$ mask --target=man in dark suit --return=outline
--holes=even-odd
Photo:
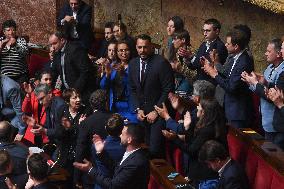
[[[82,96],[82,100],[85,105],[87,104],[90,95],[96,87],[95,85],[94,70],[89,60],[86,50],[80,47],[80,46],[77,42],[67,41],[63,33],[61,32],[56,32],[49,37],[49,43],[55,52],[53,60],[52,68],[51,69],[53,74],[53,78],[57,78],[59,74],[62,82],[62,86],[61,89],[63,90],[67,88],[75,88]]]
[[[109,22],[105,23],[104,31],[105,37],[102,42],[99,49],[97,54],[97,58],[103,58],[101,57],[106,58],[107,56],[108,46],[110,42],[114,41],[113,28],[114,23],[112,22]]]
[[[209,168],[210,168],[219,173],[219,182],[217,185],[217,189],[248,189],[249,187],[248,180],[246,176],[246,174],[242,167],[237,162],[233,160],[229,157],[228,152],[222,144],[217,142],[213,140],[208,140],[202,147],[199,152],[199,157],[200,161],[206,162]]]
[[[205,41],[202,43],[197,52],[195,56],[192,57],[191,61],[192,62],[188,64],[190,68],[198,70],[197,71],[197,80],[206,80],[211,82],[216,85],[216,82],[211,78],[201,69],[202,65],[200,63],[200,58],[203,57],[207,58],[210,61],[209,53],[215,48],[219,56],[220,62],[222,64],[224,64],[228,55],[228,52],[224,44],[219,37],[221,26],[220,22],[218,20],[211,18],[213,19],[209,19],[204,22],[203,31]]]
[[[173,90],[174,86],[173,76],[173,72],[170,65],[164,58],[159,55],[153,54],[152,50],[151,39],[149,35],[142,34],[137,37],[136,48],[138,52],[139,57],[132,59],[129,64],[129,74],[130,96],[131,102],[135,111],[137,112],[137,117],[141,124],[145,127],[146,131],[146,144],[149,145],[150,152],[152,157],[162,157],[164,152],[164,139],[161,130],[165,127],[165,123],[158,115],[154,108],[155,105],[162,107],[162,103],[166,101],[168,96],[169,92]]]
[[[142,126],[134,124],[128,124],[130,125],[125,125],[120,136],[121,140],[121,144],[126,147],[126,151],[120,163],[116,166],[114,170],[114,174],[112,178],[104,176],[97,168],[93,167],[91,163],[85,159],[83,163],[74,162],[74,166],[79,169],[86,172],[88,171],[88,174],[94,177],[95,181],[104,188],[121,189],[147,189],[150,175],[149,162],[146,152],[141,147],[144,140],[144,129]],[[113,167],[113,164],[109,160],[103,150],[104,148],[104,142],[99,138],[95,143],[95,147],[98,155],[104,162],[108,162],[108,167]]]
[[[107,124],[107,121],[110,117],[111,115],[112,114],[106,111],[107,103],[107,94],[105,90],[99,89],[92,93],[92,94],[90,98],[90,103],[93,110],[93,114],[91,115],[82,122],[79,128],[79,132],[77,140],[76,152],[75,161],[79,162],[83,162],[83,158],[91,159],[91,155],[92,139],[94,134],[96,134],[100,136],[104,139],[107,137],[107,133],[105,129],[105,125]],[[89,182],[87,177],[84,177],[87,175],[83,175],[83,179],[82,177],[84,188],[93,188],[93,186],[89,186],[95,184]],[[77,185],[80,181],[81,174],[76,169],[74,175],[75,173],[74,180]]]
[[[227,120],[229,124],[237,128],[249,127],[253,112],[253,106],[251,96],[251,92],[245,82],[241,80],[241,72],[245,71],[250,74],[253,69],[253,65],[252,60],[245,49],[247,45],[247,41],[243,32],[234,29],[227,34],[227,41],[226,45],[228,52],[232,55],[228,62],[223,74],[218,72],[216,68],[212,66],[209,61],[204,58],[202,61],[204,71],[216,81],[225,91],[224,102],[224,106]]]
[[[61,10],[57,19],[57,23],[58,27],[63,27],[65,30],[67,35],[70,40],[78,40],[83,47],[87,49],[89,49],[91,45],[93,37],[92,29],[91,24],[92,14],[92,10],[91,6],[87,5],[84,1],[80,0],[69,0],[69,4],[65,4],[63,8]]]

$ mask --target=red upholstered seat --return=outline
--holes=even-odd
[[[258,165],[256,173],[255,178],[254,184],[252,188],[255,189],[272,189],[271,186],[273,175],[275,172],[269,164],[259,157],[258,158]],[[277,189],[280,189],[278,186]],[[272,188],[275,189],[277,188]]]
[[[43,68],[44,64],[48,62],[49,60],[49,58],[47,57],[43,57],[35,54],[31,54],[29,58],[28,66],[29,72],[30,77],[34,77],[35,73]]]
[[[247,152],[247,156],[245,165],[245,169],[248,179],[250,187],[251,189],[254,186],[255,178],[258,166],[258,162],[259,158],[250,148]]]
[[[283,176],[276,172],[274,172],[271,185],[271,189],[280,189],[284,188],[284,176]]]
[[[244,165],[246,160],[248,147],[247,144],[246,144],[238,139],[237,137],[230,133],[228,133],[227,138],[229,150],[230,155],[232,158],[233,159],[237,161],[242,165]]]

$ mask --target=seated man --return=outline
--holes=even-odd
[[[33,154],[28,158],[27,165],[27,170],[29,174],[29,179],[27,183],[26,184],[25,189],[56,189],[57,187],[52,185],[49,183],[47,178],[48,172],[48,167],[47,160],[46,160],[39,154]]]
[[[12,122],[11,123],[16,129],[18,133],[15,138],[15,140],[19,141],[22,139],[26,129],[26,126],[22,120],[22,117],[23,113],[21,107],[22,107],[21,94],[20,88],[19,84],[15,82],[15,81],[4,75],[0,75],[1,83],[0,93],[2,97],[0,99],[0,121],[4,120],[8,120]],[[13,134],[17,134],[15,132],[15,130]]]
[[[18,174],[14,172],[15,168],[16,168],[17,162],[14,162],[12,158],[7,150],[1,149],[0,152],[0,188],[3,189],[20,189],[24,188],[25,184],[26,183],[28,179],[28,175],[26,174]]]
[[[26,57],[28,53],[28,49],[27,44],[24,38],[17,37],[16,34],[16,24],[14,20],[6,20],[2,25],[3,32],[5,36],[4,38],[0,39],[0,48],[1,56],[0,54],[1,70],[1,74],[8,76],[15,81],[19,83],[24,83],[22,82],[28,81],[28,67],[26,61]]]
[[[208,141],[204,144],[199,152],[199,159],[202,161],[206,162],[209,168],[213,169],[214,171],[218,171],[220,177],[219,182],[217,186],[217,189],[247,189],[249,185],[248,184],[248,180],[246,176],[246,174],[242,167],[235,161],[230,158],[227,151],[223,145],[213,140],[209,140],[211,141]]]
[[[57,19],[57,23],[58,27],[63,26],[69,39],[72,40],[78,40],[83,47],[87,49],[89,49],[90,48],[93,36],[91,25],[92,13],[92,8],[82,0],[69,0],[69,4],[65,4],[63,8],[61,10]]]
[[[109,188],[138,189],[147,189],[149,180],[150,172],[149,165],[149,161],[145,152],[141,147],[144,140],[144,134],[145,130],[142,126],[134,124],[128,124],[130,125],[125,125],[120,136],[121,140],[121,144],[126,147],[126,151],[122,159],[115,169],[113,177],[108,177],[103,175],[100,170],[92,166],[91,162],[84,160],[84,163],[80,163],[76,162],[74,164],[75,167],[83,171],[88,172],[89,175],[94,177],[96,183],[100,185],[104,188]],[[95,143],[95,147],[98,155],[103,162],[108,162],[108,167],[114,167],[112,162],[110,162],[103,150],[104,144],[102,140],[97,140]]]

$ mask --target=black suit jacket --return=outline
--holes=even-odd
[[[197,70],[197,80],[205,80],[209,81],[214,84],[216,84],[214,80],[209,76],[201,69],[200,58],[200,57],[205,56],[209,61],[210,59],[209,53],[214,49],[216,49],[218,53],[218,55],[220,59],[220,63],[223,64],[224,64],[228,55],[227,49],[226,48],[224,44],[219,37],[216,40],[211,43],[209,48],[206,52],[207,47],[206,46],[206,42],[203,42],[200,46],[195,56],[195,59],[192,65],[189,67]]]
[[[153,55],[148,58],[144,79],[141,83],[140,80],[140,58],[138,57],[131,60],[129,64],[129,75],[130,95],[130,99],[133,104],[134,109],[140,108],[146,113],[153,111],[155,105],[161,106],[161,104],[167,100],[168,94],[171,91],[173,91],[174,87],[173,71],[170,65],[162,56],[158,55]]]
[[[101,188],[116,189],[148,189],[149,175],[150,177],[149,161],[147,157],[147,153],[142,149],[139,149],[126,158],[121,165],[118,165],[115,169],[114,174],[112,178],[107,177],[98,170],[95,168],[91,171],[90,175],[94,176],[96,183],[97,183],[103,187]],[[108,160],[104,161],[105,162]]]
[[[248,179],[247,179],[245,171],[243,169],[236,161],[232,160],[225,166],[223,173],[221,175],[218,186],[216,187],[219,189],[247,189],[249,188]]]
[[[90,6],[83,1],[81,1],[81,4],[78,11],[77,16],[77,23],[76,27],[81,45],[88,49],[90,48],[93,37],[92,29],[91,25],[92,15],[92,10],[91,6]],[[70,7],[69,3],[66,3],[60,11],[59,16],[57,19],[57,24],[60,28],[61,24],[61,20],[64,19],[65,16],[73,16],[72,8]],[[70,29],[71,25],[67,24],[64,25],[64,26],[68,34],[69,31],[70,33]]]
[[[108,135],[105,129],[105,124],[106,126],[107,121],[111,115],[111,113],[108,113],[100,111],[96,111],[90,116],[85,120],[83,121],[79,127],[79,134],[77,139],[76,154],[75,160],[78,162],[82,162],[83,159],[87,157],[88,158],[91,156],[92,138],[94,134],[96,134],[105,139],[107,135]]]
[[[66,44],[64,51],[65,56],[64,59],[64,64],[65,78],[67,83],[70,88],[74,88],[79,91],[80,94],[83,95],[83,99],[86,93],[90,94],[96,87],[95,85],[94,70],[89,60],[86,50],[85,50],[76,42],[72,42],[68,41]],[[57,52],[54,57],[54,60],[52,65],[52,69],[53,77],[57,78],[59,74],[62,80],[63,76],[61,62],[61,52]],[[63,89],[64,89],[64,85],[62,84],[63,85]]]

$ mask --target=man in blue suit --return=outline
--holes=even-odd
[[[246,174],[242,167],[235,161],[230,158],[227,151],[223,145],[213,140],[208,140],[202,147],[199,152],[199,157],[200,161],[206,162],[209,168],[213,169],[214,171],[218,172],[219,176],[219,181],[217,185],[217,189],[247,189],[249,188],[248,181]]]
[[[233,30],[227,34],[227,38],[226,47],[230,54],[230,58],[228,58],[227,66],[222,74],[218,72],[216,68],[204,57],[202,61],[204,71],[216,81],[225,91],[224,102],[224,106],[227,120],[229,124],[237,128],[249,127],[250,123],[249,120],[251,120],[253,111],[253,106],[251,97],[251,93],[248,86],[245,82],[241,80],[241,72],[245,71],[250,74],[253,69],[253,65],[252,60],[249,56],[245,48],[247,45],[247,41],[245,37],[244,33],[238,30]]]
[[[69,0],[69,4],[65,4],[63,8],[61,10],[57,19],[57,26],[59,27],[63,27],[70,40],[75,40],[79,41],[84,48],[89,49],[91,45],[92,39],[93,37],[91,24],[92,14],[92,10],[91,6],[87,5],[84,1],[80,0]]]
[[[130,125],[125,125],[120,136],[121,140],[121,144],[126,147],[126,151],[123,156],[119,164],[115,167],[113,177],[109,177],[104,175],[101,171],[91,165],[93,164],[86,160],[82,163],[75,162],[74,166],[82,171],[88,172],[89,175],[94,177],[96,183],[100,184],[103,188],[116,189],[147,189],[150,175],[149,162],[147,154],[141,147],[144,140],[144,127],[134,124],[128,124]],[[102,140],[98,139],[95,143],[97,154],[102,161],[107,163],[109,168],[113,167],[113,164],[104,152],[104,143]]]

